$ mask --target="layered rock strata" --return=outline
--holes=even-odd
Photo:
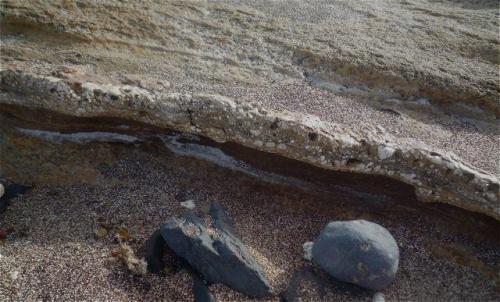
[[[354,131],[340,124],[324,122],[314,116],[285,111],[272,111],[256,103],[240,102],[236,99],[213,94],[168,92],[164,90],[147,90],[133,85],[111,85],[73,81],[8,69],[0,70],[1,82],[0,102],[4,108],[13,105],[34,109],[42,109],[77,117],[110,117],[140,122],[160,127],[201,135],[219,142],[233,142],[259,150],[277,154],[327,169],[388,176],[414,186],[418,198],[423,201],[443,202],[500,219],[499,198],[499,182],[497,177],[467,164],[451,153],[430,148],[422,144],[398,140],[381,129],[368,127],[363,130]]]

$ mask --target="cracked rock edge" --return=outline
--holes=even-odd
[[[277,112],[252,103],[245,103],[219,95],[199,94],[187,94],[153,91],[127,85],[105,85],[88,82],[72,82],[57,78],[32,74],[17,70],[0,69],[0,104],[22,106],[35,109],[42,109],[77,117],[104,117],[121,118],[145,123],[160,127],[202,135],[218,142],[229,141],[262,151],[274,153],[327,169],[369,174],[384,175],[412,185],[419,200],[423,201],[447,203],[468,210],[485,214],[500,220],[499,194],[499,181],[496,176],[469,165],[452,153],[436,149],[417,143],[400,142],[394,137],[378,129],[371,129],[355,132],[340,124],[324,122],[314,116],[285,111]]]

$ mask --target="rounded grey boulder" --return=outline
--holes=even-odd
[[[395,240],[388,230],[378,224],[362,220],[354,220],[352,221],[337,221],[331,222],[327,225],[314,242],[312,249],[312,253],[313,261],[332,276],[339,280],[355,284],[368,289],[376,290],[380,290],[388,286],[394,279],[398,268],[399,258],[399,250]]]

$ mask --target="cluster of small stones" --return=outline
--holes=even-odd
[[[110,117],[128,119],[166,128],[202,135],[218,142],[230,141],[259,150],[274,153],[327,169],[389,176],[414,186],[419,200],[442,202],[485,214],[500,220],[499,195],[499,182],[497,177],[470,166],[451,154],[438,150],[433,150],[424,145],[401,143],[380,129],[367,129],[362,132],[354,132],[337,124],[323,122],[316,117],[288,112],[275,112],[250,103],[244,103],[218,95],[172,93],[152,91],[129,85],[118,86],[66,81],[58,78],[42,76],[7,69],[0,71],[1,83],[0,103],[24,106],[33,109],[42,109],[79,117]]]

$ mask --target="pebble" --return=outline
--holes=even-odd
[[[306,260],[311,261],[313,256],[312,255],[312,248],[314,243],[309,241],[310,242],[305,242],[303,245],[303,253],[304,251],[303,258]]]
[[[180,203],[181,206],[190,210],[193,210],[196,206],[193,200],[188,200]]]
[[[19,271],[14,271],[10,272],[10,277],[12,281],[14,281],[18,279],[19,275]]]
[[[5,191],[3,184],[0,183],[0,198],[4,195]]]
[[[101,239],[105,237],[108,233],[108,231],[103,227],[99,227],[94,230],[94,234],[97,239]]]
[[[385,302],[385,298],[383,294],[380,292],[378,292],[373,295],[372,302]]]

